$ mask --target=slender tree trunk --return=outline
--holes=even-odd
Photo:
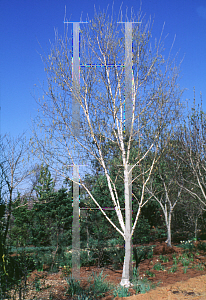
[[[130,200],[129,195],[129,176],[127,166],[126,167],[124,171],[125,195],[125,255],[123,269],[122,277],[120,285],[127,287],[131,286],[130,280],[132,272],[132,268],[131,251],[131,235],[130,237],[131,231],[131,213],[132,213]]]
[[[59,231],[57,228],[57,246],[53,257],[53,261],[51,266],[51,270],[52,270],[54,265],[56,256],[58,249],[59,244],[58,241]]]
[[[87,214],[87,210],[86,212],[86,226],[87,240],[87,248],[88,258],[89,256],[89,232],[88,225]]]
[[[195,239],[197,239],[197,230],[198,220],[198,216],[195,220]]]
[[[3,268],[3,264],[4,262],[3,260],[4,250],[5,252],[4,247],[5,249],[3,237],[4,235],[4,229],[5,225],[3,219],[5,219],[6,207],[6,205],[5,204],[1,204],[2,206],[2,224],[0,230],[1,230],[0,235],[0,267],[1,265]],[[1,194],[0,196],[1,198]],[[1,283],[0,285],[1,287]]]
[[[13,190],[11,189],[10,188],[9,195],[10,193],[9,198],[8,213],[6,222],[6,226],[3,239],[3,243],[4,245],[6,244],[6,240],[7,236],[10,223],[11,213],[12,196],[12,194]]]
[[[167,226],[167,246],[170,247],[171,247],[171,214],[173,213],[169,212],[169,216]]]

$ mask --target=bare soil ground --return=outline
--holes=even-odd
[[[185,271],[182,261],[177,260],[176,268],[175,272],[169,272],[174,264],[173,256],[175,252],[177,259],[184,251],[178,247],[167,248],[164,242],[157,242],[154,250],[154,254],[152,258],[142,261],[139,265],[139,276],[143,278],[146,277],[153,283],[159,286],[145,294],[141,294],[135,295],[135,290],[131,288],[129,290],[132,296],[128,297],[116,297],[115,300],[125,299],[130,300],[166,299],[170,300],[177,299],[194,299],[206,299],[206,261],[205,252],[201,251],[194,253],[194,258]],[[28,291],[26,299],[53,299],[64,300],[73,299],[69,296],[65,295],[68,285],[61,270],[57,273],[50,274],[46,271],[47,267],[45,265],[45,270],[42,272],[33,271],[28,279]],[[80,273],[81,275],[81,285],[85,288],[88,284],[87,279],[92,275],[92,271],[98,275],[103,269],[103,276],[107,275],[105,280],[117,285],[121,282],[122,267],[115,271],[111,266],[100,268],[94,266],[88,267],[81,267]],[[160,255],[163,255],[168,258],[167,262],[161,262],[161,264],[164,268],[164,270],[154,270],[154,265],[160,262]],[[39,278],[40,282],[40,291],[37,291],[34,284],[35,278]],[[114,296],[108,293],[101,299],[108,300],[114,299]],[[16,300],[20,299],[16,295]],[[151,273],[155,274],[152,278]]]

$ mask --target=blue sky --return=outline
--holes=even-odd
[[[27,129],[29,133],[30,118],[36,115],[37,106],[32,94],[35,91],[34,84],[40,85],[46,79],[44,71],[44,66],[39,55],[42,51],[41,46],[46,52],[49,46],[49,40],[54,42],[54,28],[58,28],[59,33],[63,34],[64,25],[63,25],[65,9],[65,4],[67,11],[67,19],[74,21],[79,21],[81,16],[84,22],[88,13],[90,20],[93,16],[94,8],[106,9],[109,3],[110,11],[113,1],[107,0],[93,0],[87,1],[78,0],[74,1],[64,0],[0,0],[0,94],[1,116],[1,134],[10,133],[14,138]],[[183,100],[187,98],[193,99],[193,88],[195,85],[196,91],[196,97],[199,102],[199,92],[201,91],[203,95],[203,108],[206,113],[206,9],[206,0],[142,0],[142,11],[146,14],[146,18],[154,17],[153,37],[159,38],[164,22],[165,22],[163,37],[169,34],[165,42],[165,45],[168,51],[176,34],[176,38],[172,53],[174,54],[179,51],[179,61],[184,57],[181,69],[181,75],[180,86],[188,89],[183,96]],[[114,9],[117,13],[122,2],[123,13],[125,13],[127,6],[129,11],[133,6],[134,12],[138,13],[140,1],[133,0],[121,1],[114,0]]]

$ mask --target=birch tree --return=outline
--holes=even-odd
[[[167,230],[167,241],[166,239],[167,246],[171,247],[171,229],[172,215],[176,205],[181,199],[182,191],[182,186],[177,185],[177,180],[179,176],[178,173],[180,173],[181,166],[181,162],[175,159],[174,154],[177,142],[172,140],[166,149],[164,149],[164,153],[159,160],[154,172],[151,176],[149,183],[146,187],[146,190],[149,195],[152,196],[152,200],[154,200],[158,202],[161,208],[164,215],[165,223]]]
[[[140,11],[136,18],[132,11],[130,20],[126,15],[126,20],[131,21],[130,25],[132,41],[132,73],[131,82],[132,92],[129,97],[130,103],[125,102],[125,82],[127,75],[124,67],[126,63],[125,50],[126,37],[125,32],[126,25],[116,21],[124,21],[121,17],[117,19],[104,13],[95,13],[93,19],[86,24],[81,24],[80,63],[80,86],[75,88],[72,77],[72,42],[69,36],[69,24],[65,28],[65,35],[61,38],[56,31],[55,40],[51,47],[49,55],[42,56],[45,65],[48,87],[44,89],[44,95],[37,100],[40,108],[38,117],[33,123],[34,133],[31,143],[36,154],[47,164],[62,176],[74,181],[70,171],[70,166],[80,163],[77,158],[81,156],[81,165],[88,165],[87,171],[89,171],[91,158],[96,159],[104,171],[112,201],[108,206],[114,207],[119,224],[117,227],[101,207],[88,188],[84,183],[80,174],[80,184],[86,191],[107,220],[118,232],[125,239],[125,254],[121,285],[130,287],[131,249],[131,241],[142,207],[145,202],[145,189],[158,157],[159,137],[162,127],[166,131],[165,147],[170,136],[178,115],[180,98],[182,93],[177,84],[179,66],[170,56],[166,59],[163,54],[163,46],[162,37],[157,40],[152,40],[152,24],[150,19],[147,23]],[[109,141],[121,151],[121,165],[116,168],[123,168],[124,184],[124,190],[125,220],[123,217],[116,187],[109,173],[106,158],[109,154],[105,152],[103,140]],[[142,180],[139,192],[138,204],[138,208],[132,228],[130,226],[131,210],[129,198],[131,182],[130,175],[135,168],[137,174],[131,181]],[[74,96],[80,108],[80,118],[74,121],[74,108],[71,103]],[[131,145],[134,138],[138,143],[137,154],[131,165]],[[152,151],[153,157],[150,166],[143,164],[147,157]],[[81,133],[77,135],[71,122],[77,122]],[[124,119],[124,110],[126,106],[126,115]]]
[[[1,160],[0,167],[2,172],[2,176],[4,184],[3,193],[4,191],[4,198],[6,205],[6,227],[3,240],[5,243],[9,228],[12,211],[12,203],[14,200],[14,193],[17,192],[17,188],[21,189],[21,184],[25,183],[25,181],[28,177],[30,172],[26,161],[27,155],[27,151],[29,146],[25,138],[24,134],[16,138],[12,138],[6,134],[2,139],[0,146],[1,156],[2,162]]]
[[[192,198],[199,201],[202,208],[204,211],[206,208],[206,115],[202,109],[202,104],[196,108],[195,99],[195,90],[194,93],[194,103],[190,113],[188,114],[187,121],[181,128],[179,136],[180,143],[182,151],[175,154],[181,161],[189,166],[190,172],[182,174],[183,179],[184,183],[184,190],[189,193]],[[180,187],[181,185],[180,181],[179,183]]]

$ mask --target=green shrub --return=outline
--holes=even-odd
[[[150,230],[150,234],[152,235],[152,240],[154,240],[162,238],[166,238],[167,236],[167,234],[164,227],[156,227]]]
[[[151,239],[150,234],[150,225],[148,219],[147,219],[142,215],[140,215],[140,216],[137,223],[134,234],[133,235],[133,244],[138,244],[149,243]]]
[[[108,247],[113,247],[119,244],[119,239],[115,238],[108,240]]]
[[[204,242],[200,242],[197,247],[199,251],[200,250],[206,252],[206,243]]]
[[[106,261],[110,261],[115,269],[118,269],[119,268],[119,264],[123,265],[124,261],[124,249],[122,248],[116,248],[112,249],[109,249],[108,253],[107,251],[107,256],[108,260]]]
[[[82,251],[84,250],[80,251],[80,260],[81,266],[85,266],[94,265],[96,261],[94,252],[92,251]]]
[[[153,252],[152,247],[133,247],[133,256],[136,262],[136,268],[138,267],[139,263],[143,260],[147,259],[148,258],[152,258],[153,256]]]
[[[0,298],[4,299],[6,295],[9,295],[9,290],[13,288],[15,288],[16,292],[19,292],[23,294],[26,290],[26,285],[27,279],[29,272],[34,270],[35,266],[34,262],[31,257],[27,256],[25,252],[26,251],[20,251],[18,256],[12,256],[12,257],[7,253],[4,258],[5,264],[5,271],[2,272],[2,269],[0,269]],[[24,282],[22,282],[22,277],[24,280]]]

